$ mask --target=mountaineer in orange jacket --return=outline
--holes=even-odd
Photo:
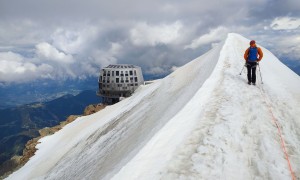
[[[258,63],[259,62],[260,62],[263,57],[263,53],[261,49],[262,48],[260,48],[256,46],[256,42],[253,40],[251,40],[250,43],[250,47],[245,51],[244,58],[246,62],[247,72],[248,82],[249,86],[252,82],[254,86],[256,82],[256,67]]]

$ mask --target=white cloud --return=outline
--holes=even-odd
[[[88,26],[83,29],[77,30],[69,30],[61,28],[56,29],[54,33],[52,34],[51,38],[53,42],[52,44],[58,49],[70,54],[78,54],[84,52],[86,47],[95,39],[98,34],[98,30],[96,27],[92,26]]]
[[[0,60],[13,61],[19,62],[23,60],[23,57],[21,55],[14,53],[10,51],[6,52],[0,52]]]
[[[286,17],[279,17],[275,18],[272,22],[270,26],[273,30],[291,30],[296,29],[300,27],[300,18]]]
[[[111,43],[109,49],[92,49],[91,57],[77,56],[73,57],[73,56],[60,51],[55,47],[47,42],[43,42],[36,45],[35,53],[33,57],[27,58],[19,54],[10,51],[8,52],[0,52],[0,82],[14,82],[19,83],[48,78],[49,79],[63,79],[74,78],[83,79],[88,76],[92,75],[93,77],[99,73],[99,67],[105,66],[109,64],[113,64],[117,63],[118,55],[122,51],[123,47],[120,43]]]
[[[61,63],[65,63],[69,64],[74,62],[72,55],[68,54],[66,54],[63,52],[58,51],[57,49],[48,43],[47,42],[43,42],[36,45],[36,54],[37,54],[39,58],[51,61],[53,61]]]
[[[146,45],[154,46],[158,44],[168,44],[173,43],[180,38],[180,31],[183,27],[182,23],[178,21],[176,21],[176,22],[172,24],[150,25],[144,22],[142,23],[137,24],[130,32],[130,37],[133,44],[138,46],[141,45]]]
[[[276,38],[277,42],[276,41],[276,46],[273,47],[274,51],[278,55],[282,57],[288,57],[292,60],[300,60],[300,37],[297,35],[293,35],[295,36],[291,36],[284,38]]]
[[[93,51],[92,57],[95,61],[97,65],[101,66],[99,67],[104,67],[110,64],[116,64],[118,61],[117,57],[120,52],[122,49],[122,45],[118,43],[111,43],[111,46],[109,50],[101,50],[97,49]]]
[[[209,33],[205,34],[194,40],[193,40],[191,44],[185,46],[185,49],[195,49],[203,45],[211,44],[225,39],[228,32],[228,29],[224,27],[219,27],[215,29],[209,31]]]
[[[111,47],[109,51],[110,54],[114,56],[118,54],[122,49],[122,45],[118,43],[111,43]]]
[[[43,64],[37,65],[33,63],[29,62],[26,62],[26,59],[20,55],[12,52],[3,52],[1,53],[0,54],[0,82],[26,82],[34,80],[40,78],[52,78],[51,74],[53,70],[53,67],[47,64]]]

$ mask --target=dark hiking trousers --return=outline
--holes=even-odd
[[[248,82],[256,83],[256,70],[257,62],[247,62],[247,72]]]

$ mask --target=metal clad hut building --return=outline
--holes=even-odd
[[[98,95],[102,97],[103,99],[103,103],[109,104],[113,104],[117,102],[118,102],[121,97],[129,97],[138,87],[140,85],[144,83],[142,72],[140,67],[134,65],[122,64],[118,64],[114,65],[110,65],[106,67],[101,69],[99,79],[98,78],[99,88]]]

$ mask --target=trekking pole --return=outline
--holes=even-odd
[[[244,65],[239,75],[241,75],[242,71],[243,72],[245,65]]]
[[[259,68],[260,75],[261,79],[261,84],[263,84],[263,82],[261,72],[260,68],[259,63],[257,63]]]

